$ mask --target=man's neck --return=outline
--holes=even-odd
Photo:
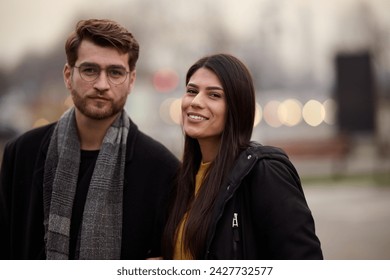
[[[86,117],[78,112],[76,112],[76,120],[77,126],[80,142],[80,148],[83,150],[99,150],[101,147],[104,138],[109,127],[110,127],[117,117],[117,115],[108,119],[100,120],[94,120]]]

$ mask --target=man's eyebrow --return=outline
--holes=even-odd
[[[108,65],[108,68],[117,68],[126,69],[126,67],[122,65]]]
[[[81,66],[94,66],[99,67],[99,65],[95,63],[89,62],[84,62],[79,65]]]
[[[90,66],[102,68],[97,63],[89,62],[84,62],[79,65],[82,66],[80,65],[86,66]],[[118,64],[112,64],[114,65],[109,65],[105,68],[115,68],[126,69],[126,67],[122,65]]]

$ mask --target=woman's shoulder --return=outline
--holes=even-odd
[[[254,156],[256,160],[256,164],[253,165],[252,171],[264,179],[268,178],[274,180],[274,178],[283,178],[288,181],[294,181],[296,185],[300,185],[299,175],[295,167],[284,150],[278,147],[272,146],[264,146],[260,144],[256,143],[251,143],[251,146],[247,150],[248,153]]]
[[[252,164],[252,168],[257,170],[261,169],[261,173],[268,173],[267,169],[268,170],[272,169],[273,171],[277,170],[282,171],[287,171],[297,176],[297,172],[295,167],[284,150],[280,148],[275,146],[263,145],[256,142],[251,142],[249,147],[243,152],[245,155],[240,157],[243,159],[252,160],[255,164]]]
[[[275,146],[263,145],[257,142],[251,142],[249,146],[246,150],[245,152],[249,155],[255,156],[257,159],[266,158],[280,158],[280,157],[289,159],[288,158],[288,157],[284,150],[280,148]]]
[[[249,146],[244,150],[240,153],[233,166],[232,170],[230,171],[229,178],[231,182],[241,181],[243,178],[254,170],[257,172],[264,173],[266,169],[271,168],[275,168],[271,166],[275,166],[278,168],[282,168],[286,165],[291,165],[287,155],[283,150],[277,147],[271,146],[264,146],[259,143],[255,142],[251,142]]]

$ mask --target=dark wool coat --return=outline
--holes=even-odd
[[[233,168],[216,201],[213,219],[208,235],[208,242],[205,254],[205,259],[296,259],[300,260],[311,259],[323,259],[320,242],[315,233],[314,221],[303,192],[299,177],[294,167],[284,152],[278,148],[263,146],[253,143],[251,147],[241,153]]]
[[[0,185],[0,259],[45,259],[44,239],[42,186],[45,160],[48,147],[55,124],[51,124],[46,126],[32,130],[7,144],[5,149],[1,168]],[[165,217],[164,216],[168,194],[172,185],[179,163],[176,157],[161,144],[139,131],[136,125],[131,121],[127,142],[124,188],[123,211],[122,246],[121,259],[142,259],[160,255],[160,240]]]

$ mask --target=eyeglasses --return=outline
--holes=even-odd
[[[104,69],[100,68],[100,66],[93,64],[83,64],[79,66],[73,66],[73,67],[78,69],[79,71],[80,76],[84,81],[91,82],[95,81],[100,75],[101,71],[105,70],[108,80],[113,84],[117,85],[121,84],[125,82],[129,73],[125,68],[118,66],[110,66]]]

